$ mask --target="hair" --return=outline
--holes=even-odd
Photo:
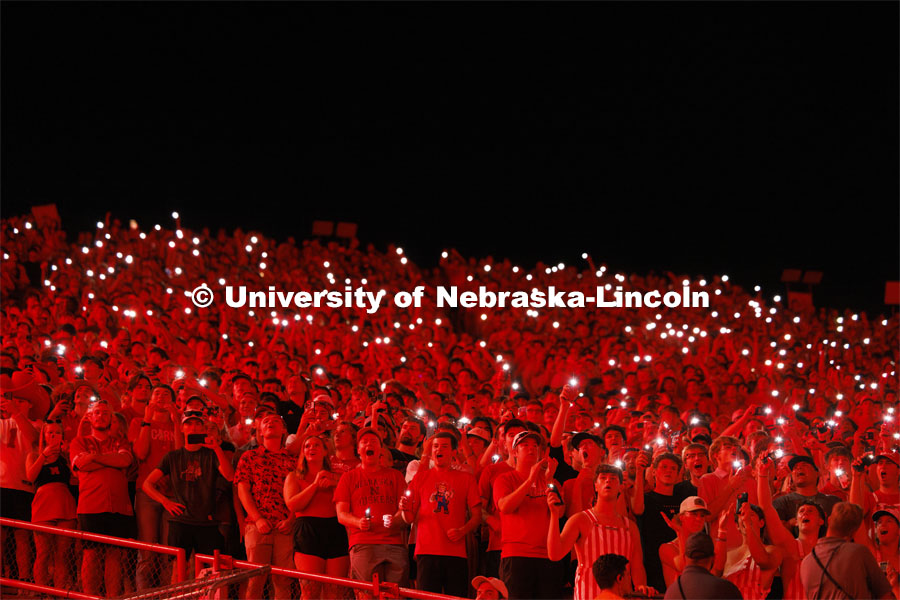
[[[738,448],[741,447],[740,441],[736,438],[732,436],[720,435],[712,443],[709,449],[709,456],[711,461],[718,467],[716,463],[716,455],[722,446],[727,445],[732,445]]]
[[[517,418],[513,418],[500,425],[504,436],[511,429],[515,427],[524,429],[528,429],[527,428],[524,422]]]
[[[839,537],[848,537],[854,534],[861,524],[863,517],[863,512],[861,507],[849,502],[838,502],[832,509],[828,524],[828,530]]]
[[[127,386],[127,391],[133,391],[137,386],[141,380],[145,380],[152,389],[153,386],[152,381],[147,375],[142,372],[138,372],[128,381]]]
[[[433,440],[442,439],[449,439],[453,450],[456,450],[458,446],[458,442],[456,437],[448,431],[440,431],[433,435]]]
[[[624,483],[624,478],[623,473],[621,469],[615,466],[606,464],[602,464],[597,468],[595,478],[602,474],[613,474],[617,476],[620,483]]]
[[[41,454],[45,446],[45,437],[46,431],[49,427],[54,426],[59,427],[61,434],[64,434],[64,430],[62,424],[56,420],[51,422],[46,422],[41,426],[39,438],[39,442],[38,447],[36,451],[37,454]]]
[[[415,423],[418,427],[421,434],[424,438],[427,434],[427,428],[425,423],[420,419],[414,416],[409,416],[404,420]]]
[[[851,461],[853,460],[853,456],[849,449],[846,446],[840,445],[832,448],[824,455],[824,464],[827,466],[831,459],[836,456],[843,456],[847,458]]]
[[[656,455],[652,462],[652,467],[656,469],[661,461],[665,460],[669,460],[675,463],[680,471],[683,465],[682,460],[676,454],[667,452]]]
[[[298,458],[296,472],[296,474],[300,480],[304,479],[307,473],[309,473],[309,467],[302,448]],[[328,458],[328,453],[329,449],[328,444],[325,440],[318,436],[309,436],[303,443],[304,446],[309,439],[317,439],[323,446],[325,450],[325,454],[323,457],[323,470],[330,472],[332,471]]]
[[[616,554],[603,554],[592,564],[592,572],[597,584],[600,589],[610,589],[619,579],[625,572],[629,561],[626,557]]]

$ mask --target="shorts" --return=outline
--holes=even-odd
[[[449,556],[427,555],[422,554],[415,558],[418,568],[417,589],[430,592],[465,598],[468,594],[469,583],[468,572],[468,563],[466,558]]]
[[[134,538],[135,522],[133,516],[117,513],[105,512],[103,513],[88,513],[78,514],[78,526],[80,530],[86,532],[123,538]],[[96,542],[84,540],[84,545],[89,548],[95,548],[107,546],[101,542]]]
[[[193,552],[209,555],[213,554],[215,550],[224,550],[224,539],[218,528],[218,524],[206,525],[192,525],[170,520],[168,526],[168,537],[167,542],[169,546],[185,549],[186,557],[190,557]]]
[[[318,557],[327,560],[349,555],[348,538],[345,527],[339,523],[336,517],[325,518],[315,517],[300,517],[295,521],[293,536],[295,552]]]
[[[548,559],[528,557],[503,557],[500,563],[500,578],[507,586],[510,600],[533,599],[555,599],[561,597],[564,573],[564,568],[561,562],[555,562]]]
[[[407,548],[401,544],[355,544],[350,550],[350,578],[360,581],[371,581],[374,573],[378,573],[381,581],[398,584],[404,587],[408,578],[409,566]]]
[[[31,521],[31,506],[34,495],[27,491],[9,488],[0,488],[0,517],[14,519],[29,522]]]

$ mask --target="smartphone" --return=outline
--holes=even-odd
[[[738,495],[737,499],[736,508],[736,514],[739,515],[743,504],[748,501],[748,494],[749,493],[745,492]]]
[[[187,434],[186,439],[186,443],[191,444],[201,444],[205,443],[207,436],[204,434],[197,433],[195,434]]]

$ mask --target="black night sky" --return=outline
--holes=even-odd
[[[894,3],[364,4],[214,3],[68,3],[2,2],[2,16],[2,209],[5,215],[21,213],[33,204],[56,202],[68,231],[86,230],[107,211],[148,227],[178,209],[187,227],[253,228],[280,238],[307,235],[314,218],[357,221],[363,242],[402,244],[413,259],[431,265],[446,245],[477,256],[509,257],[527,267],[536,261],[577,263],[582,250],[620,271],[663,270],[705,275],[726,272],[741,285],[764,284],[771,294],[784,291],[777,281],[784,266],[826,271],[816,302],[881,311],[885,280],[898,278],[900,238],[898,185],[898,5]]]

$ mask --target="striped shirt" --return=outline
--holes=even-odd
[[[617,554],[631,559],[635,541],[633,537],[629,523],[624,517],[619,517],[622,524],[618,526],[604,525],[599,522],[592,508],[582,512],[589,518],[592,526],[588,535],[579,539],[576,545],[576,552],[578,559],[575,579],[574,600],[590,600],[595,598],[600,594],[600,589],[593,576],[592,567],[595,561],[604,554]]]
[[[768,595],[771,584],[771,581],[764,589],[762,581],[762,570],[759,566],[748,553],[743,560],[729,568],[723,575],[723,577],[737,586],[745,600],[765,600]]]

